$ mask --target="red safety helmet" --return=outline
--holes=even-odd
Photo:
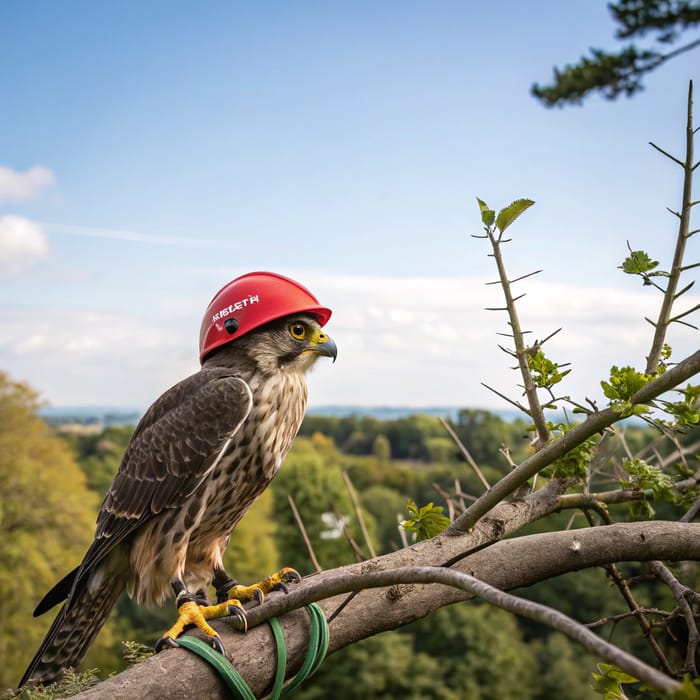
[[[320,306],[318,300],[305,287],[291,279],[272,272],[251,272],[234,279],[219,290],[210,303],[204,315],[200,330],[200,363],[213,350],[273,320],[295,313],[308,313],[314,316],[323,327],[332,314],[330,309]]]

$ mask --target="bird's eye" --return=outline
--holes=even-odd
[[[304,339],[306,332],[306,328],[303,324],[299,323],[292,323],[289,328],[291,334],[295,339],[300,340]]]

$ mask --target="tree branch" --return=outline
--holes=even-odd
[[[441,566],[454,559],[453,568],[502,590],[528,586],[556,575],[619,561],[644,561],[661,559],[669,561],[700,560],[700,524],[650,521],[534,535],[501,541],[486,549],[464,556],[474,540],[467,533],[459,537],[442,536],[375,559],[307,577],[287,594],[270,594],[263,605],[247,610],[251,630],[244,637],[226,621],[213,621],[224,642],[230,659],[259,697],[271,686],[275,669],[274,646],[268,626],[260,624],[272,616],[281,616],[288,652],[287,677],[295,674],[302,664],[308,641],[308,614],[298,608],[313,601],[319,601],[328,618],[345,600],[347,591],[362,589],[376,572],[386,572],[389,581],[393,569],[409,566]],[[469,594],[459,589],[412,584],[402,584],[360,592],[332,622],[329,651],[333,652],[361,639],[414,621],[445,605],[469,598]],[[75,697],[80,700],[141,698],[145,700],[167,697],[180,700],[190,697],[194,686],[199,696],[213,699],[227,698],[228,691],[210,667],[185,650],[173,649],[157,655]],[[517,561],[527,562],[527,566],[512,566]]]
[[[686,146],[685,161],[681,163],[684,173],[681,213],[673,260],[670,273],[655,328],[654,336],[651,349],[647,359],[646,373],[650,374],[657,370],[668,327],[674,319],[671,316],[673,304],[677,297],[676,293],[683,267],[683,261],[686,243],[689,237],[693,179],[692,166],[694,155],[693,113],[693,82],[690,81],[688,91],[686,125]]]
[[[581,423],[577,425],[559,439],[549,444],[521,463],[519,467],[509,473],[478,499],[451,526],[451,532],[468,530],[496,504],[505,498],[542,469],[595,434],[600,432],[622,418],[619,412],[611,407],[591,414]],[[647,404],[665,392],[679,385],[700,372],[700,349],[650,382],[632,396],[631,405]]]

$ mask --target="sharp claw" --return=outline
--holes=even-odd
[[[256,588],[253,593],[253,597],[257,602],[260,606],[263,602],[264,598],[264,594],[262,590],[258,588]]]
[[[225,656],[225,650],[222,642],[220,637],[216,636],[211,638],[212,643],[212,647],[217,651],[223,656]]]
[[[243,633],[247,633],[248,626],[247,617],[243,608],[239,605],[229,605],[227,609],[229,616],[233,616],[237,617],[243,629]]]
[[[291,568],[288,568],[284,570],[283,569],[282,580],[287,583],[298,583],[301,581],[301,577],[299,573],[295,570]]]
[[[155,653],[160,653],[165,647],[174,648],[180,647],[177,641],[168,636],[161,636],[156,642],[154,648]]]
[[[285,582],[281,581],[275,585],[274,590],[281,591],[287,595],[289,591],[287,586]]]

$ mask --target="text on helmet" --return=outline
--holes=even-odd
[[[258,295],[249,295],[249,296],[225,307],[216,312],[212,317],[212,322],[216,322],[222,318],[227,317],[235,311],[239,311],[250,305],[260,302]]]

